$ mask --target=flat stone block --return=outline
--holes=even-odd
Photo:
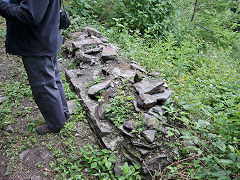
[[[69,100],[71,101],[67,101],[67,103],[70,115],[72,115],[77,106],[76,105],[74,100]]]
[[[98,38],[101,38],[102,37],[102,33],[95,29],[90,27],[84,27],[83,30],[83,32],[89,35],[90,36],[94,36]]]
[[[106,80],[106,81],[99,83],[89,88],[88,93],[88,95],[93,97],[97,95],[96,94],[100,91],[109,87],[111,82],[111,80]]]
[[[150,95],[158,92],[162,89],[161,88],[165,82],[164,80],[158,80],[160,79],[154,80],[147,78],[139,82],[134,84],[134,86],[140,95],[141,94],[150,94]]]
[[[146,140],[150,143],[153,143],[155,138],[156,130],[145,130],[144,132],[143,130],[143,135]]]

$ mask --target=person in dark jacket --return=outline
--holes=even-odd
[[[0,15],[6,19],[7,28],[6,43],[6,52],[12,54],[21,56],[23,61],[24,66],[28,76],[29,81],[35,101],[39,108],[46,122],[46,123],[36,128],[38,134],[58,133],[70,117],[68,110],[66,99],[60,75],[57,59],[57,55],[61,47],[62,39],[59,28],[60,16],[60,0],[0,0]]]

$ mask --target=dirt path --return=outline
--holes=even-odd
[[[63,154],[66,159],[68,156],[68,148],[76,148],[91,144],[96,144],[94,136],[85,119],[84,112],[82,112],[79,106],[74,114],[72,121],[67,124],[60,134],[52,134],[44,136],[40,136],[36,134],[35,129],[36,126],[44,122],[44,121],[36,105],[33,100],[26,76],[20,58],[13,56],[6,55],[4,45],[3,39],[0,39],[0,97],[4,97],[5,100],[0,104],[0,179],[53,179],[60,171],[54,170],[59,151]],[[62,71],[67,67],[68,62],[61,62]],[[67,95],[69,100],[71,97],[71,92],[67,86]],[[60,173],[58,177],[62,177]]]

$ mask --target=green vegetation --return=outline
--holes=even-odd
[[[121,50],[120,54],[145,66],[147,70],[160,72],[160,77],[164,79],[169,83],[169,87],[174,90],[173,101],[164,108],[171,121],[183,123],[187,128],[181,129],[182,133],[180,139],[191,139],[196,145],[179,148],[182,159],[156,174],[156,178],[179,179],[189,178],[194,179],[239,179],[240,159],[240,48],[240,33],[235,31],[239,26],[240,15],[230,10],[234,8],[239,11],[239,2],[223,0],[214,1],[210,0],[197,1],[196,10],[194,6],[195,1],[185,0],[176,1],[172,0],[133,0],[99,0],[95,1],[85,0],[68,0],[64,2],[72,20],[72,26],[63,33],[66,38],[70,37],[71,33],[80,30],[85,26],[90,26],[99,30],[114,43],[117,43]],[[77,122],[85,122],[84,113],[79,105],[72,121],[68,123],[65,129],[61,131],[59,145],[47,145],[48,149],[52,151],[57,160],[50,163],[51,167],[56,179],[66,178],[71,179],[90,179],[96,177],[103,179],[140,179],[139,168],[128,164],[121,166],[123,173],[122,177],[117,177],[113,174],[114,152],[90,146],[79,148],[76,144],[76,139],[73,134]],[[19,71],[13,71],[9,80],[0,84],[2,90],[6,99],[0,106],[1,117],[0,126],[1,130],[8,125],[14,123],[19,116],[28,116],[31,109],[27,108],[17,109],[19,103],[29,96],[32,101],[30,89],[26,88],[27,82],[21,66],[19,65],[23,81],[13,81],[18,75]],[[7,154],[13,155],[13,160],[17,161],[19,153],[35,144],[39,141],[32,132],[39,122],[29,119],[28,130],[25,134],[16,136],[6,135],[6,137],[0,140],[2,150]],[[108,114],[116,126],[120,126],[128,117],[130,97],[120,91],[118,96],[112,99]],[[77,99],[76,95],[72,92],[65,80],[67,99]],[[169,137],[179,133],[178,129],[170,128]],[[4,37],[4,31],[0,31],[0,38]],[[14,147],[18,142],[22,142],[22,146]],[[15,164],[11,164],[9,174]],[[41,168],[41,164],[36,164],[36,167]],[[94,83],[103,79],[96,79]],[[55,135],[48,135],[49,139]],[[0,30],[5,29],[1,25]]]
[[[130,119],[131,115],[130,115],[133,110],[132,104],[130,100],[134,99],[134,97],[130,96],[128,96],[124,90],[118,90],[118,95],[111,99],[111,105],[107,108],[106,113],[106,117],[107,117],[114,123],[116,127],[120,127],[124,122]]]
[[[240,140],[240,74],[239,66],[240,62],[239,46],[240,34],[233,30],[240,26],[236,23],[240,20],[239,14],[230,11],[236,7],[239,12],[239,2],[222,0],[218,1],[198,1],[195,8],[195,1],[184,0],[178,1],[133,1],[123,0],[117,1],[113,0],[109,1],[103,0],[95,1],[81,0],[73,1],[69,0],[66,4],[73,8],[69,9],[71,16],[81,18],[82,24],[74,22],[74,28],[79,29],[87,25],[98,29],[113,42],[117,43],[121,49],[121,53],[127,58],[138,62],[150,71],[160,71],[160,77],[168,81],[170,88],[174,90],[174,97],[175,105],[165,109],[170,116],[172,121],[181,121],[188,127],[182,137],[187,137],[196,141],[200,145],[191,150],[183,148],[183,155],[190,159],[193,166],[183,162],[162,172],[162,176],[167,175],[172,178],[179,178],[184,174],[199,179],[235,179],[239,178],[240,158],[239,144]],[[126,119],[127,111],[117,109],[111,106],[109,112],[118,114],[119,118],[113,120],[118,126]],[[128,103],[120,96],[112,100],[112,104]],[[125,109],[126,106],[119,106]]]

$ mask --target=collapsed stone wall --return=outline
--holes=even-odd
[[[179,140],[168,135],[170,122],[164,115],[165,113],[162,107],[161,107],[173,92],[169,90],[167,84],[164,80],[157,78],[158,73],[148,73],[145,69],[134,62],[130,62],[122,57],[117,56],[117,49],[115,45],[110,44],[106,38],[103,38],[101,33],[94,29],[88,27],[79,32],[73,34],[74,39],[68,43],[68,56],[74,57],[79,69],[66,70],[66,76],[73,85],[81,100],[81,104],[85,110],[89,119],[89,123],[98,138],[100,144],[103,148],[114,149],[117,153],[117,162],[115,168],[115,173],[120,173],[118,166],[127,161],[136,164],[141,164],[143,168],[143,173],[148,174],[153,174],[164,169],[168,165],[172,163],[174,156],[178,155],[178,148],[169,146],[170,143],[174,143]],[[143,130],[141,132],[137,131],[137,126],[134,119],[127,119],[118,128],[106,115],[106,110],[111,104],[111,99],[117,96],[117,91],[121,88],[123,84],[127,86],[130,94],[135,98],[131,100],[132,106],[131,112],[141,116]],[[99,97],[104,98],[98,102]]]

